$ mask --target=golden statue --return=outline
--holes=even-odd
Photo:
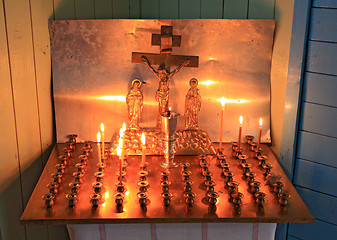
[[[185,99],[185,128],[188,129],[198,129],[198,114],[200,110],[201,106],[201,97],[199,93],[199,89],[197,88],[198,84],[198,80],[196,78],[192,78],[189,83],[190,87],[190,88],[187,93]]]
[[[157,92],[156,90],[156,95],[155,99],[159,104],[159,111],[157,117],[157,122],[156,126],[157,130],[161,130],[161,119],[160,114],[164,112],[168,111],[169,91],[169,86],[171,78],[177,73],[184,67],[189,64],[190,60],[188,60],[181,64],[181,65],[171,72],[169,72],[164,64],[160,65],[157,71],[152,67],[148,59],[144,56],[142,56],[142,60],[144,64],[146,64],[150,71],[158,78],[159,82],[159,86]]]
[[[139,88],[141,85],[141,81],[138,79],[134,79],[132,82],[132,87],[127,95],[126,99],[126,103],[128,107],[128,120],[129,120],[128,124],[128,128],[130,129],[134,129],[138,130],[139,128],[139,121],[142,113],[143,107],[143,95]]]

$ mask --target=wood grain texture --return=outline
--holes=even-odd
[[[112,17],[112,11],[113,13],[112,6],[112,1],[110,0],[95,0],[94,2],[95,6],[94,7],[95,11],[94,16],[95,14],[95,19],[111,19]]]
[[[113,0],[113,7],[112,5],[113,13],[113,18],[118,19],[128,19],[130,15],[129,9],[130,3],[129,5],[129,1],[123,0]]]
[[[337,225],[337,198],[335,198],[331,196],[323,194],[307,189],[300,187],[296,187],[296,189],[310,210],[313,214],[315,218]]]
[[[337,197],[337,188],[335,187],[337,179],[337,168],[330,167],[300,159],[297,159],[296,166],[296,170],[294,180],[294,184],[317,191],[325,193]]]
[[[182,19],[199,19],[201,16],[200,5],[200,1],[202,0],[180,0],[179,3],[179,18]]]
[[[204,19],[220,19],[224,17],[222,15],[223,11],[223,0],[201,0],[201,7],[200,5],[201,11],[201,18]]]
[[[337,36],[336,32],[337,26],[337,9],[336,9],[335,9],[313,8],[311,12],[310,29],[309,35],[309,39],[313,40],[326,41],[333,42],[337,42]]]
[[[337,235],[337,229],[336,225],[330,224],[316,219],[315,223],[311,224],[289,224],[289,234],[303,240],[315,240],[319,239],[330,240],[335,240]]]
[[[75,0],[53,0],[54,2],[54,11],[55,19],[58,20],[70,20],[75,19]]]
[[[274,19],[274,14],[275,0],[249,0],[248,18],[251,19]]]
[[[179,17],[179,0],[159,0],[159,18],[162,19],[178,19]]]
[[[337,152],[336,143],[337,145],[337,139],[324,136],[307,132],[300,131],[298,141],[298,157],[304,159],[312,161],[318,163],[330,166],[337,168],[337,164],[336,160]]]
[[[95,14],[94,7],[94,0],[74,0],[75,2],[75,19],[93,19]]]
[[[336,107],[337,107],[336,88],[337,90],[337,76],[326,75],[322,74],[310,73],[305,73],[305,79],[303,85],[303,101]]]
[[[140,4],[141,10],[141,18],[148,19],[155,19],[159,18],[159,2],[156,0],[141,0]]]
[[[319,73],[323,73],[328,74],[337,75],[337,68],[335,67],[337,52],[337,43],[319,42],[313,41],[309,41],[308,47],[307,60],[307,71]]]
[[[314,104],[308,103],[304,103],[302,110],[301,129],[310,132],[321,134],[332,137],[337,138],[337,127],[335,121],[337,118],[337,108],[329,107],[321,105]]]
[[[312,6],[315,7],[320,7],[333,8],[337,8],[337,2],[334,0],[313,0]]]
[[[249,0],[224,0],[224,16],[222,16],[226,19],[247,19],[248,15],[248,6]]]

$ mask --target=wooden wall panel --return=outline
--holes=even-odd
[[[330,106],[337,107],[336,91],[337,87],[337,77],[328,75],[312,73],[306,73],[304,80],[303,89],[303,100],[307,102],[315,103]]]
[[[333,8],[337,8],[337,1],[333,0],[313,0],[312,6],[315,7],[320,7]]]
[[[140,4],[141,10],[141,18],[148,19],[155,19],[159,18],[159,2],[156,0],[141,0],[141,6]]]
[[[74,0],[75,4],[75,19],[93,19],[94,17],[94,0]]]
[[[336,32],[337,26],[337,18],[336,9],[335,9],[313,8],[311,12],[310,30],[309,35],[309,39],[313,40],[317,40],[333,42],[337,42],[337,36]]]
[[[315,223],[311,224],[289,224],[289,234],[300,239],[307,240],[315,240],[319,239],[330,240],[335,240],[337,235],[337,229],[336,225],[330,224],[316,219]]]
[[[223,12],[224,10],[223,18],[228,19],[244,19],[248,18],[248,8],[249,0],[224,0],[224,7]]]
[[[308,47],[307,64],[307,71],[319,73],[323,73],[328,74],[337,75],[337,67],[336,69],[335,64],[337,53],[337,43],[320,42],[314,41],[309,41]]]
[[[178,19],[179,17],[179,0],[159,0],[159,18],[162,19]]]
[[[180,0],[179,3],[179,18],[182,19],[199,19],[201,15],[200,6],[200,0]]]
[[[140,0],[129,0],[130,4],[130,18],[134,19],[139,18],[141,18],[140,4]]]
[[[274,15],[275,0],[249,0],[248,18],[251,19],[273,19],[275,14]]]
[[[335,168],[315,163],[300,159],[297,159],[296,163],[296,167],[295,171],[294,184],[317,191],[331,195],[337,197],[337,188],[335,187],[337,180],[337,168]]]
[[[113,11],[113,18],[122,19],[128,19],[129,17],[130,12],[129,11],[129,1],[123,0],[113,0],[113,7],[112,5]]]
[[[337,142],[337,139],[316,134],[302,131],[299,132],[298,147],[298,157],[302,159],[309,160],[318,163],[330,166],[337,168],[337,160],[336,162],[337,150],[336,146]]]
[[[308,103],[304,103],[303,106],[302,112],[301,129],[306,131],[311,132],[317,133],[332,137],[337,138],[337,129],[335,120],[337,119],[337,108],[329,107],[321,105],[314,104]]]
[[[75,19],[75,0],[53,0],[54,2],[54,11],[55,19],[58,20],[68,20]]]
[[[201,18],[204,19],[219,19],[223,18],[223,11],[224,7],[223,4],[223,0],[201,0],[201,7],[200,5],[201,11]]]
[[[110,0],[95,0],[94,3],[95,4],[94,9],[95,10],[94,14],[94,18],[97,19],[111,19],[112,17],[113,10],[112,9],[112,1]]]
[[[305,188],[297,187],[296,188],[296,189],[300,195],[304,200],[307,206],[315,218],[324,221],[337,225],[337,198],[324,194],[319,193]]]

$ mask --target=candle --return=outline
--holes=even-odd
[[[124,158],[125,154],[125,137],[126,125],[127,124],[123,123],[122,128],[122,137],[121,135],[122,139],[122,147],[121,145],[122,151],[122,158]]]
[[[142,168],[145,164],[145,160],[146,156],[145,152],[146,148],[146,141],[144,133],[143,132],[141,137],[142,147],[142,159],[141,166]]]
[[[220,99],[217,100],[220,101],[222,106],[221,117],[220,132],[220,136],[219,147],[220,151],[222,147],[222,142],[223,128],[223,124],[224,114],[226,99],[223,97]]]
[[[101,134],[99,131],[97,134],[97,141],[98,155],[99,161],[101,164],[101,150],[100,146],[101,138]]]
[[[239,118],[239,122],[240,126],[239,124],[239,129],[238,144],[238,149],[240,149],[241,142],[241,138],[242,128],[243,118],[241,114]]]
[[[262,125],[263,121],[261,117],[259,120],[259,134],[258,138],[257,151],[259,151],[261,139],[262,127]]]
[[[104,159],[105,155],[105,148],[104,143],[105,145],[104,141],[105,143],[104,136],[104,125],[105,124],[101,123],[101,129],[102,143],[102,155]]]
[[[117,146],[117,154],[119,157],[120,166],[119,179],[120,184],[122,181],[122,150],[120,146]]]

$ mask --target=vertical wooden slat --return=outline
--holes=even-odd
[[[111,19],[112,17],[112,0],[96,0],[94,1],[95,7],[94,6],[95,13],[95,19]]]
[[[179,18],[182,19],[199,19],[201,16],[200,1],[202,0],[180,0],[179,3]]]
[[[68,20],[75,19],[75,0],[54,0],[54,11],[55,19],[58,20]]]
[[[179,17],[179,0],[159,0],[159,18],[164,19],[178,19]]]
[[[93,19],[94,17],[94,0],[75,0],[75,15],[76,19]]]
[[[249,4],[248,17],[250,19],[274,19],[274,8],[275,0],[249,0]]]
[[[113,18],[120,19],[128,19],[129,17],[129,1],[123,0],[113,0]]]
[[[141,10],[141,18],[148,19],[155,19],[159,18],[159,1],[157,0],[141,0],[141,6],[140,4]]]
[[[224,0],[224,18],[227,19],[246,19],[248,14],[248,0]]]
[[[134,19],[141,18],[140,5],[140,0],[129,0],[130,4],[130,10],[129,8],[130,13],[129,14],[130,18]]]
[[[201,18],[204,19],[221,19],[223,14],[223,0],[201,0]]]

